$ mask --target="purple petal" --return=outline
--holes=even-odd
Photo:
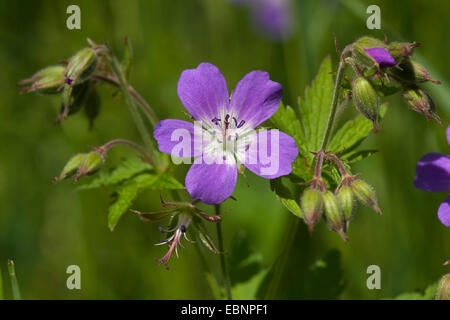
[[[415,187],[431,192],[450,192],[450,156],[444,154],[434,153],[430,153],[423,156],[419,161],[416,168],[416,177],[414,181]]]
[[[183,141],[188,144],[187,147],[178,154],[174,154],[174,156],[183,157],[191,157],[195,155],[193,154],[194,148],[194,124],[186,121],[175,119],[167,119],[159,122],[155,127],[154,133],[154,137],[158,143],[158,147],[160,151],[165,153],[172,154],[175,146],[180,144]]]
[[[199,121],[201,120],[210,122],[212,119],[219,116],[221,110],[228,109],[229,103],[229,96],[226,82],[223,76],[217,67],[208,63],[202,63],[195,69],[184,70],[181,75],[178,82],[178,95],[183,104],[192,116]]]
[[[232,94],[231,103],[231,109],[233,114],[237,115],[238,120],[240,121],[244,120],[251,128],[255,128],[258,125],[272,116],[276,111],[280,104],[282,96],[282,86],[278,83],[270,80],[268,72],[257,71],[253,71],[244,76],[236,86]]]
[[[450,124],[446,130],[446,135],[449,146],[450,144]]]
[[[207,204],[218,204],[230,197],[236,185],[237,175],[237,168],[235,163],[209,164],[203,162],[199,164],[194,163],[190,168],[186,176],[185,183],[188,192],[193,199],[199,199]]]
[[[450,226],[450,194],[441,204],[438,210],[438,217],[443,224],[448,227]]]
[[[240,161],[251,171],[264,178],[273,179],[291,173],[292,169],[292,164],[298,154],[298,149],[294,139],[290,136],[278,130],[274,129],[275,130],[262,130],[257,132],[250,138],[252,141],[246,152],[245,157],[241,157]]]
[[[379,64],[381,68],[385,68],[394,66],[396,63],[395,59],[392,56],[386,49],[382,48],[370,48],[364,50]]]

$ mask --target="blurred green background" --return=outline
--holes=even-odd
[[[365,141],[365,147],[379,149],[378,153],[358,164],[357,170],[376,188],[383,217],[360,206],[349,232],[350,242],[345,243],[322,222],[310,239],[304,226],[301,222],[289,260],[288,272],[283,275],[281,298],[326,298],[330,296],[305,292],[302,284],[308,281],[305,269],[332,249],[339,249],[344,287],[340,298],[357,299],[374,299],[392,297],[404,292],[422,289],[448,271],[441,263],[450,258],[450,231],[437,220],[437,208],[446,195],[429,193],[413,188],[416,162],[426,152],[449,152],[444,133],[450,116],[448,79],[450,80],[448,19],[450,2],[435,1],[293,1],[294,33],[286,42],[273,42],[252,27],[249,11],[224,0],[80,1],[2,1],[0,5],[0,138],[0,268],[3,275],[6,298],[11,296],[6,270],[7,258],[14,259],[23,297],[29,299],[204,299],[213,297],[205,277],[202,263],[194,246],[190,244],[171,260],[171,270],[167,271],[153,260],[165,255],[165,248],[153,246],[161,237],[156,225],[142,222],[135,216],[126,213],[113,233],[108,230],[106,219],[111,190],[105,189],[78,193],[70,180],[53,186],[51,180],[60,170],[71,155],[116,138],[140,139],[123,99],[114,101],[112,87],[102,86],[102,111],[92,130],[81,112],[58,125],[52,124],[59,109],[60,98],[18,93],[17,81],[31,75],[40,68],[61,61],[86,45],[87,36],[100,43],[106,40],[121,54],[124,36],[130,36],[134,47],[134,59],[130,81],[162,118],[183,118],[183,108],[176,92],[177,79],[182,71],[206,61],[218,66],[226,78],[230,90],[249,70],[268,70],[272,79],[284,85],[284,104],[296,105],[297,97],[311,81],[324,57],[330,54],[336,64],[333,33],[338,37],[341,47],[366,34],[393,40],[417,41],[423,43],[414,56],[431,71],[432,76],[442,81],[441,86],[426,86],[435,98],[444,126],[440,127],[408,109],[398,97],[388,99],[390,105],[380,132]],[[229,210],[223,222],[226,249],[230,248],[232,239],[241,231],[247,234],[251,248],[261,256],[263,264],[269,267],[282,251],[288,229],[295,219],[274,197],[266,180],[248,174],[250,189],[241,177],[234,193],[238,202],[228,201],[222,207]],[[382,30],[371,31],[366,28],[366,8],[371,3],[381,7]],[[82,289],[71,291],[66,288],[66,267],[73,264],[81,266]],[[81,8],[81,30],[67,30],[66,25],[66,7],[77,3]],[[148,211],[159,209],[159,192],[144,192],[133,207]],[[381,290],[368,290],[366,268],[373,263],[381,268]],[[111,153],[107,166],[113,165],[131,151],[119,148]],[[206,258],[217,268],[218,256],[209,253]],[[325,287],[333,285],[323,279],[312,286]],[[182,182],[186,166],[177,171]]]

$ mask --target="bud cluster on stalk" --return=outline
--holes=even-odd
[[[62,98],[60,113],[56,120],[58,122],[75,113],[84,107],[86,115],[90,121],[91,127],[93,121],[98,115],[100,107],[100,98],[96,88],[97,84],[91,77],[97,70],[103,68],[101,65],[101,56],[105,50],[104,46],[97,46],[93,44],[80,50],[67,60],[59,64],[46,67],[38,71],[30,78],[21,80],[18,84],[22,86],[21,91],[23,93],[33,92],[48,95],[61,94]]]
[[[378,205],[374,189],[366,182],[354,175],[350,174],[341,161],[336,155],[330,153],[319,151],[317,158],[315,174],[314,178],[308,183],[308,187],[303,193],[300,199],[300,204],[303,214],[303,218],[309,229],[310,235],[314,231],[314,227],[321,217],[325,219],[329,228],[339,234],[344,241],[348,240],[346,233],[353,218],[356,207],[356,199],[362,204],[370,207],[381,215],[382,213]],[[321,167],[323,164],[323,160],[329,160],[335,163],[341,175],[341,180],[335,190],[331,191],[321,176]]]
[[[342,62],[351,67],[355,74],[352,80],[347,78],[345,86],[350,89],[353,99],[353,104],[362,115],[374,123],[374,132],[378,131],[377,119],[380,107],[380,96],[387,96],[400,92],[403,99],[410,108],[430,119],[434,119],[441,124],[435,105],[429,93],[424,90],[420,85],[426,82],[441,84],[438,80],[434,79],[424,67],[412,58],[414,49],[420,46],[420,43],[396,42],[386,43],[371,37],[361,37],[344,49],[341,56]]]

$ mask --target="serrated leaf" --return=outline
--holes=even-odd
[[[282,182],[281,178],[276,178],[278,179],[274,179],[270,180],[270,182],[271,190],[275,192],[277,198],[289,211],[295,215],[300,218],[302,217],[302,212],[300,207],[298,203],[294,199],[291,192],[287,187],[282,184]]]
[[[158,174],[154,173],[147,173],[139,174],[130,181],[118,188],[115,193],[116,199],[110,207],[108,215],[108,225],[112,232],[121,217],[132,204],[140,191],[144,189],[163,191],[164,190],[182,189],[184,186],[166,172]]]
[[[336,133],[333,137],[327,148],[329,152],[336,153],[341,152],[341,156],[357,147],[373,130],[373,125],[372,121],[365,118],[361,115],[358,115],[355,119],[347,121]],[[383,117],[387,109],[386,104],[383,104],[380,109],[380,118]]]
[[[150,164],[139,159],[135,158],[126,158],[120,165],[108,172],[101,172],[97,178],[79,187],[79,190],[93,189],[105,186],[116,185],[121,183],[129,179],[142,172],[146,171],[150,171],[152,168]]]
[[[309,149],[308,151],[315,151],[319,150],[327,124],[332,98],[334,84],[332,75],[331,60],[328,56],[321,64],[318,75],[313,81],[310,87],[306,88],[304,97],[300,99],[300,113],[305,135],[305,140]]]
[[[277,128],[281,131],[293,137],[299,149],[299,153],[302,155],[309,153],[307,150],[304,136],[300,121],[295,112],[293,108],[289,106],[285,106],[282,102],[277,111],[270,119],[271,123]]]
[[[378,152],[378,150],[372,149],[370,150],[366,150],[354,151],[346,153],[343,157],[340,158],[345,159],[350,163],[356,162],[368,157]]]
[[[312,177],[312,171],[305,161],[306,161],[306,159],[301,157],[297,157],[293,163],[292,166],[292,174],[293,174],[300,178],[304,181],[309,181]]]

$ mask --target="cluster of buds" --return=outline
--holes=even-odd
[[[79,153],[73,156],[69,160],[61,171],[60,175],[54,178],[53,181],[55,183],[63,179],[69,178],[75,175],[74,181],[77,182],[81,177],[94,174],[102,167],[105,161],[106,154],[100,150],[94,149],[93,151],[86,153]]]
[[[99,112],[100,104],[100,99],[96,87],[96,82],[91,77],[100,66],[101,56],[107,49],[103,46],[98,46],[91,42],[91,46],[82,49],[67,60],[57,65],[53,65],[42,69],[29,78],[19,81],[19,85],[24,86],[20,89],[22,93],[34,92],[40,94],[62,94],[61,110],[55,122],[59,122],[84,107],[87,116],[91,122],[95,119]]]
[[[169,261],[173,253],[178,257],[178,246],[184,248],[181,242],[182,238],[189,242],[193,242],[187,236],[187,229],[191,224],[201,242],[208,249],[215,253],[219,252],[208,234],[206,227],[202,220],[215,223],[221,221],[221,216],[213,216],[207,214],[196,207],[198,200],[191,202],[170,202],[164,201],[161,196],[161,205],[165,210],[153,212],[143,212],[132,209],[130,211],[138,215],[141,220],[148,222],[156,222],[169,217],[169,227],[166,229],[158,225],[160,232],[166,235],[166,238],[155,245],[168,245],[169,248],[166,254],[160,259],[156,259],[160,265],[164,265],[168,271],[169,267]]]
[[[425,68],[411,58],[415,47],[419,47],[421,43],[396,42],[386,43],[372,37],[362,37],[346,47],[340,55],[341,61],[352,68],[355,74],[354,79],[346,85],[353,97],[353,104],[362,115],[373,122],[375,132],[378,131],[377,119],[380,106],[380,96],[387,96],[399,92],[408,106],[413,110],[424,115],[429,119],[434,119],[441,125],[441,120],[437,114],[435,105],[429,93],[419,86],[423,83],[428,82],[440,84],[438,80],[432,78]]]
[[[351,175],[339,158],[335,155],[320,150],[316,155],[316,162],[314,178],[308,184],[308,188],[304,191],[300,200],[300,204],[303,212],[303,218],[309,229],[311,235],[315,225],[322,216],[325,219],[329,228],[339,234],[344,241],[348,241],[347,234],[350,222],[353,218],[356,207],[355,198],[364,205],[371,207],[378,213],[382,213],[378,205],[375,193],[372,187],[367,183],[356,176],[358,175]],[[334,192],[328,189],[327,185],[321,175],[321,171],[323,164],[327,160],[335,163],[341,175],[341,180]]]

